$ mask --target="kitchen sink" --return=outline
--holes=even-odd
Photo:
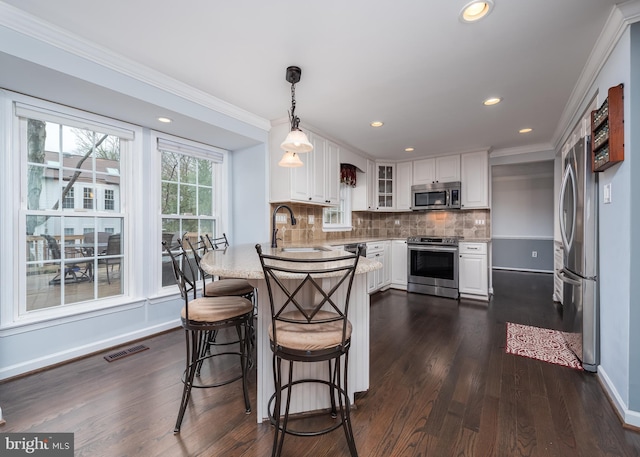
[[[330,251],[331,249],[323,247],[286,247],[282,248],[283,253],[284,252],[317,252]]]

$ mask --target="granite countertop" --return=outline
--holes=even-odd
[[[346,238],[338,240],[329,240],[325,242],[331,246],[340,246],[348,244],[361,243],[375,242],[379,241],[396,240],[400,240],[405,241],[408,239],[405,237],[355,237],[351,238]],[[463,242],[489,242],[492,240],[489,238],[463,238],[458,241]],[[436,238],[440,236],[432,236]]]
[[[264,279],[263,272],[257,252],[254,244],[229,246],[226,250],[210,251],[204,255],[201,261],[202,268],[208,273],[222,277],[252,279]],[[264,254],[293,258],[313,259],[322,258],[330,259],[348,254],[344,251],[336,249],[327,244],[315,243],[286,243],[277,248],[271,248],[269,242],[260,243]],[[383,268],[381,263],[375,260],[361,257],[356,268],[356,274],[363,274]],[[285,250],[297,247],[302,248],[316,247],[324,250],[309,252],[289,252]]]

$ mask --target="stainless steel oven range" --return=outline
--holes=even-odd
[[[433,295],[457,299],[459,295],[458,288],[458,264],[459,260],[458,247],[459,238],[452,237],[446,238],[441,238],[422,236],[416,236],[407,238],[408,250],[408,281],[407,288],[408,292],[413,292]]]

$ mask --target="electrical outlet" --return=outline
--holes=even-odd
[[[397,220],[395,220],[395,225],[400,225],[400,220],[395,219]]]
[[[314,224],[314,215],[309,215],[308,218],[308,224]]]
[[[537,251],[532,251],[532,258],[537,258]]]

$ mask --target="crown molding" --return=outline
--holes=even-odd
[[[559,121],[558,126],[552,138],[552,143],[557,146],[561,144],[570,133],[582,112],[584,106],[593,95],[588,92],[595,82],[607,59],[617,44],[629,24],[640,21],[640,0],[630,0],[613,7],[602,31],[597,40],[595,45],[590,54],[578,80],[575,85]]]
[[[510,156],[523,154],[536,153],[555,151],[554,146],[550,143],[541,143],[535,144],[511,148],[497,149],[490,151],[490,158]]]
[[[217,112],[265,131],[270,131],[270,122],[263,118],[200,90],[129,59],[47,22],[5,3],[0,0],[0,25],[16,32],[64,51],[171,94]]]

